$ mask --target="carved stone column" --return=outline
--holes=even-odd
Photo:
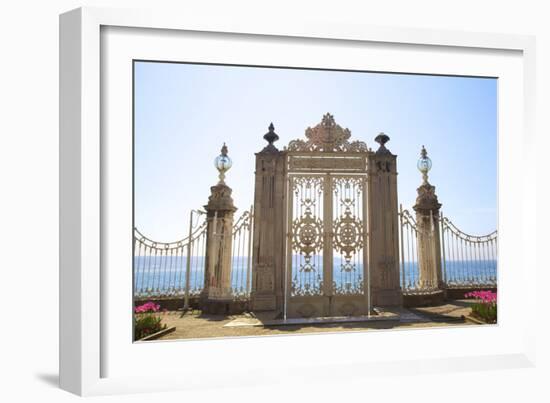
[[[284,199],[285,179],[285,153],[278,150],[273,144],[278,138],[272,123],[263,138],[269,143],[263,150],[256,154],[255,185],[254,196],[254,223],[252,269],[251,308],[255,311],[261,311],[282,310],[284,295],[284,279],[283,268],[285,255],[284,234],[285,203]]]
[[[439,213],[441,206],[435,193],[435,187],[428,182],[428,177],[427,173],[431,167],[431,162],[427,156],[425,148],[423,146],[419,163],[419,168],[423,175],[423,183],[417,190],[418,195],[416,200],[416,204],[413,207],[416,213],[417,229],[417,242],[419,274],[419,284],[422,289],[436,292],[444,288],[443,280],[442,276]]]
[[[399,279],[399,250],[397,182],[396,157],[384,146],[390,138],[382,132],[375,139],[380,145],[377,151],[369,155],[368,160],[368,236],[369,262],[367,274],[370,278],[371,306],[396,306],[402,304],[402,296]]]
[[[203,312],[215,314],[226,314],[231,313],[231,303],[233,299],[231,283],[232,234],[234,213],[237,209],[234,205],[231,195],[232,191],[224,182],[224,172],[232,165],[229,158],[229,167],[220,170],[220,182],[216,185],[211,187],[211,193],[208,204],[204,206],[207,213],[207,227],[204,286],[201,295],[201,307]],[[227,157],[227,149],[224,144],[221,157]]]

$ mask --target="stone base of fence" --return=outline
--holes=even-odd
[[[440,305],[448,298],[446,298],[445,291],[440,290],[436,291],[423,293],[403,294],[403,307],[416,307]]]
[[[444,290],[420,292],[411,292],[403,294],[403,307],[410,307],[434,306],[443,304],[447,300],[454,300],[465,299],[464,295],[469,292],[477,290],[490,290],[497,293],[497,287],[491,286],[487,287],[479,286],[472,286],[466,287],[450,287]],[[189,302],[190,308],[196,310],[200,310],[205,313],[220,315],[233,315],[251,311],[250,300],[245,297],[228,301],[211,301],[206,306],[200,300],[199,296],[191,296]],[[184,309],[184,298],[179,296],[177,297],[137,297],[133,304],[137,306],[150,301],[160,305],[161,310],[175,311]]]
[[[215,315],[229,315],[240,314],[248,310],[248,300],[205,300],[201,305],[201,310],[203,313]]]
[[[199,296],[194,296],[189,298],[189,305],[191,309],[200,310],[205,313],[219,315],[229,315],[240,314],[249,311],[249,299],[240,299],[225,301],[201,301]],[[160,305],[161,310],[175,311],[184,309],[184,297],[155,297],[151,298],[143,297],[137,297],[134,302],[134,307],[150,301]]]

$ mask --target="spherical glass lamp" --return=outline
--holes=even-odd
[[[418,160],[417,165],[418,170],[422,173],[424,183],[427,183],[428,175],[427,175],[430,170],[432,166],[432,162],[430,158],[427,156],[427,152],[424,146],[422,146],[421,154],[421,158]]]
[[[232,162],[231,158],[227,155],[228,149],[224,142],[221,150],[221,154],[214,159],[214,165],[219,172],[219,177],[220,183],[224,183],[225,174],[232,166]]]

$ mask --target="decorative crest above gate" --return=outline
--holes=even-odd
[[[359,141],[348,142],[351,135],[350,129],[344,128],[335,123],[334,116],[328,113],[323,116],[321,123],[312,128],[308,127],[305,132],[308,141],[299,139],[291,141],[288,146],[288,151],[306,152],[310,151],[333,152],[366,152],[370,151],[365,142]]]

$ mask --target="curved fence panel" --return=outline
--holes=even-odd
[[[482,288],[497,287],[497,231],[484,235],[470,235],[460,230],[446,217],[441,214],[438,221],[440,228],[439,234],[440,238],[442,282],[446,288]],[[418,254],[419,230],[415,219],[411,213],[401,207],[399,212],[400,226],[400,264],[401,286],[404,294],[412,294],[427,293],[437,289],[439,284],[428,284],[420,279]]]
[[[188,292],[191,296],[200,293],[204,280],[204,260],[206,244],[206,220],[195,229],[191,236],[178,241],[166,243],[154,241],[143,235],[138,229],[134,229],[134,296],[138,298],[151,297],[183,296]]]
[[[207,235],[207,219],[203,219],[189,237],[173,242],[159,242],[152,240],[144,235],[135,227],[134,232],[134,297],[139,298],[162,297],[188,297],[198,296],[204,287],[205,262]],[[251,209],[244,212],[236,221],[233,227],[232,238],[232,262],[231,281],[232,291],[235,298],[247,298],[250,292],[251,281],[252,233],[253,214]]]
[[[467,234],[459,229],[446,217],[441,217],[441,232],[442,258],[444,280],[448,288],[456,287],[458,288],[465,287],[494,287],[497,283],[497,231],[481,236]]]

